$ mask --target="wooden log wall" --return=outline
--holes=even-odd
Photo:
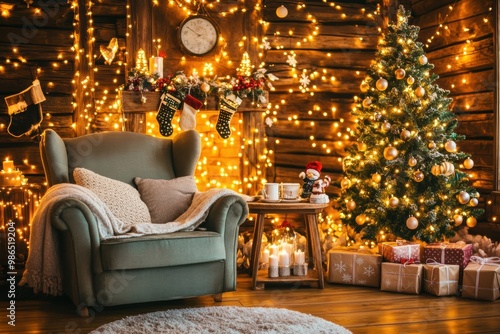
[[[72,136],[72,99],[71,82],[73,78],[73,61],[74,57],[71,47],[73,42],[70,37],[73,31],[73,12],[66,0],[34,1],[29,8],[22,1],[4,0],[0,4],[2,12],[0,23],[0,89],[0,159],[10,158],[15,164],[27,177],[29,182],[43,182],[44,178],[37,143],[30,136],[14,137],[8,134],[7,130],[10,120],[3,97],[18,93],[30,86],[35,77],[39,78],[46,100],[41,104],[44,117],[40,128],[55,127],[66,136]]]
[[[420,26],[420,41],[425,44],[429,62],[435,65],[434,71],[441,77],[436,81],[439,86],[450,91],[450,96],[454,100],[452,106],[460,122],[454,132],[467,136],[465,140],[458,143],[460,150],[471,154],[475,164],[471,172],[471,181],[481,194],[480,206],[486,209],[486,213],[473,231],[475,233],[489,235],[497,239],[500,235],[500,210],[495,177],[498,144],[496,144],[498,127],[496,123],[496,114],[498,107],[494,105],[497,86],[495,68],[496,57],[495,44],[496,1],[489,0],[481,1],[466,0],[458,1],[445,1],[417,0],[412,2],[412,11],[415,18],[413,24]]]
[[[379,23],[374,20],[373,14],[377,8],[376,2],[348,1],[335,2],[335,6],[328,2],[305,2],[305,7],[299,7],[295,1],[266,1],[263,16],[264,20],[269,22],[265,34],[272,48],[266,52],[266,63],[279,78],[275,85],[276,90],[271,93],[271,100],[280,107],[275,109],[277,122],[271,127],[266,128],[270,147],[274,152],[274,169],[268,172],[268,179],[280,182],[302,182],[298,176],[309,161],[318,160],[323,164],[322,176],[330,175],[334,181],[342,177],[342,159],[345,155],[345,148],[353,140],[348,134],[355,124],[350,112],[354,106],[354,97],[360,93],[359,86],[375,53],[379,34]],[[301,90],[299,81],[303,72],[311,81],[306,91]],[[276,17],[276,9],[282,4],[288,9],[288,15],[283,18]],[[295,54],[296,66],[290,66],[289,58]],[[338,194],[338,188],[328,187],[326,192]]]

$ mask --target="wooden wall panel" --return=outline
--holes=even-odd
[[[313,16],[318,22],[318,33],[311,42],[296,44],[311,33],[314,26],[303,13],[296,10],[293,5],[287,6],[289,13],[285,19],[276,18],[275,9],[283,3],[276,1],[266,1],[266,8],[263,12],[265,21],[269,22],[265,35],[273,48],[266,53],[266,62],[280,79],[275,84],[275,91],[270,94],[271,101],[284,101],[276,111],[276,123],[266,130],[275,160],[274,168],[268,172],[268,178],[279,182],[294,181],[301,182],[298,175],[309,161],[317,160],[323,163],[322,175],[330,175],[334,181],[342,178],[341,160],[345,153],[345,146],[352,144],[345,136],[355,125],[350,112],[354,106],[354,97],[360,93],[359,85],[374,56],[379,35],[377,23],[366,15],[375,11],[376,4],[336,3],[339,7],[333,7],[327,3],[307,3],[305,11]],[[300,76],[304,68],[308,74],[316,71],[318,79],[312,79],[307,93],[300,92],[300,83],[296,75]],[[287,56],[293,52],[296,54],[297,65],[295,71],[287,62]],[[334,187],[330,187],[329,192],[335,192]],[[292,36],[288,35],[289,30],[293,32]]]

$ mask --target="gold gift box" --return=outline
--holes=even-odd
[[[500,297],[500,258],[481,258],[476,256],[472,256],[471,261],[464,270],[463,275],[462,297],[483,300],[494,301]]]
[[[447,265],[436,263],[432,264],[427,264],[423,265],[424,281],[423,290],[428,293],[438,296],[444,296],[455,295],[458,290],[460,265]]]
[[[331,283],[335,283],[366,286],[376,287],[380,287],[380,271],[382,259],[381,255],[355,250],[343,250],[331,249],[328,254],[328,268],[327,281]]]
[[[421,292],[422,278],[422,274],[423,268],[422,264],[402,264],[386,262],[383,262],[381,268],[381,291],[389,291],[412,294],[418,294]]]

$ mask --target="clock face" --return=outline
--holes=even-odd
[[[183,50],[189,54],[197,56],[201,56],[207,54],[213,50],[217,44],[218,40],[218,30],[216,25],[209,17],[198,15],[200,16],[192,16],[183,21],[179,29],[178,38],[180,44]]]

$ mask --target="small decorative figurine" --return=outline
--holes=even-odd
[[[321,162],[317,161],[312,161],[307,164],[305,172],[300,172],[299,177],[303,179],[304,183],[302,187],[302,191],[301,196],[303,198],[307,198],[311,195],[312,191],[315,181],[319,179],[322,166]]]
[[[310,201],[311,203],[322,204],[329,203],[329,198],[327,194],[325,192],[325,188],[329,186],[331,179],[329,176],[325,176],[325,178],[323,179],[319,179],[314,182],[312,190],[312,194],[310,196]]]

